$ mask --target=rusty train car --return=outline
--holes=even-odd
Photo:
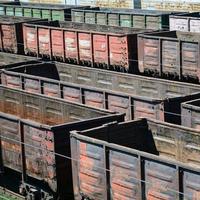
[[[199,47],[199,33],[195,33],[176,31],[172,31],[168,32],[164,32],[148,34],[142,34],[138,35],[138,55],[139,71],[142,73],[150,74],[154,76],[158,76],[170,78],[175,78],[189,81],[190,79],[199,82],[200,77],[199,66],[199,54],[200,56]]]
[[[3,51],[7,52],[23,54],[24,53],[23,38],[23,31],[22,27],[23,23],[32,21],[39,21],[39,19],[30,18],[26,18],[7,16],[1,16],[0,19],[0,32],[1,30],[0,39],[0,50]]]
[[[10,16],[24,17],[35,18],[53,20],[61,20],[59,21],[71,20],[71,9],[77,9],[75,8],[83,9],[87,8],[88,10],[91,9],[90,6],[85,6],[67,5],[49,4],[45,4],[39,3],[41,4],[15,1],[16,2],[8,2],[6,3],[0,2],[0,15],[5,16],[3,15]]]
[[[26,23],[23,27],[24,39],[24,50],[26,55],[32,55],[40,57],[48,58],[51,60],[60,60],[66,62],[80,64],[87,66],[108,68],[129,72],[137,72],[137,66],[133,63],[137,63],[137,34],[148,30],[140,29],[134,29],[126,27],[119,27],[98,25],[68,22],[51,21],[51,22]]]
[[[147,117],[163,121],[179,124],[181,123],[181,103],[183,102],[200,98],[199,89],[189,84],[187,88],[192,90],[187,92],[185,86],[179,87],[181,85],[175,84],[176,90],[185,90],[180,94],[178,91],[170,96],[166,94],[154,94],[148,95],[148,91],[144,90],[147,93],[142,93],[143,89],[134,94],[134,89],[131,91],[118,89],[108,88],[98,86],[94,79],[96,74],[97,79],[99,78],[92,68],[82,68],[90,72],[88,73],[79,70],[81,67],[59,63],[58,62],[52,63],[51,62],[43,63],[39,62],[35,64],[23,65],[18,67],[10,68],[1,72],[1,84],[10,88],[14,88],[27,91],[32,93],[36,93],[63,99],[91,106],[98,108],[102,108],[118,112],[126,113],[126,120],[136,119],[140,117]],[[106,72],[108,71],[98,70],[103,77],[111,77],[115,79],[117,78],[114,74]],[[148,86],[148,79],[142,78],[137,80],[139,81],[138,85],[146,83]],[[88,84],[79,83],[77,80],[83,80],[85,73],[87,76]],[[74,79],[74,82],[69,80],[65,81],[65,76]],[[136,82],[135,77],[130,76],[130,80],[132,80],[133,84]],[[70,67],[75,71],[69,75],[70,71]],[[163,90],[159,84],[159,93]],[[159,83],[159,81],[154,80],[154,84]],[[125,80],[121,74],[119,80],[120,82],[120,78]],[[149,87],[149,93],[153,92]],[[91,80],[92,81],[92,85],[96,87],[91,87]],[[80,73],[79,77],[76,73]],[[113,87],[117,87],[114,84]]]
[[[61,198],[62,199],[73,199],[71,171],[71,161],[65,158],[70,156],[69,131],[76,129],[81,130],[99,125],[108,121],[124,121],[124,114],[116,114],[113,112],[101,109],[97,109],[82,105],[57,99],[34,94],[29,94],[25,92],[11,89],[1,86],[0,89],[0,128],[1,138],[0,143],[1,167],[1,172],[10,170],[22,175],[15,186],[19,188],[21,193],[29,199],[52,200]],[[63,154],[66,157],[64,158],[54,154]],[[11,176],[10,183],[12,185],[12,178],[16,178]],[[4,181],[6,176],[7,173],[5,173]],[[4,176],[2,172],[0,176]],[[0,179],[0,185],[2,179]]]
[[[199,130],[197,130],[148,119],[141,119],[137,121],[105,124],[105,125],[88,130],[82,131],[72,131],[70,139],[71,143],[73,179],[74,195],[76,200],[85,199],[105,200],[112,199],[124,199],[128,200],[137,199],[175,199],[179,200],[186,199],[199,199],[200,179],[199,160],[200,134]]]
[[[169,28],[169,16],[174,14],[178,14],[175,12],[170,12],[151,10],[131,9],[103,8],[99,8],[97,9],[89,9],[91,10],[85,9],[72,9],[71,13],[72,15],[72,21],[75,22],[83,23],[96,24],[113,26],[130,27],[145,29],[162,30],[168,30]]]

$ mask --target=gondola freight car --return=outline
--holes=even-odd
[[[0,125],[1,141],[0,150],[2,158],[2,166],[16,172],[21,173],[22,177],[22,184],[20,188],[21,193],[30,199],[49,200],[49,199],[56,200],[59,196],[62,200],[73,199],[71,173],[71,165],[70,160],[55,155],[54,153],[58,153],[70,157],[69,131],[75,129],[82,130],[85,128],[91,128],[98,124],[106,123],[106,121],[123,121],[124,115],[122,114],[117,114],[101,109],[93,108],[75,103],[65,101],[36,94],[29,94],[25,92],[7,88],[0,86]],[[12,185],[12,176],[9,184]]]
[[[146,97],[142,92],[142,91],[135,94],[131,93],[127,94],[127,92],[113,89],[113,91],[106,89],[94,87],[97,84],[88,84],[88,86],[82,84],[70,83],[71,81],[66,82],[62,81],[62,76],[66,75],[60,70],[65,70],[69,72],[65,64],[57,63],[43,63],[24,65],[6,70],[2,70],[1,77],[1,83],[5,86],[31,92],[64,99],[88,105],[99,108],[109,109],[108,110],[126,113],[126,120],[136,119],[140,117],[146,117],[179,124],[181,123],[181,112],[180,104],[183,102],[199,98],[200,97],[199,88],[197,93],[190,92],[176,95],[170,97],[164,94],[164,97],[154,93]],[[84,75],[77,77],[76,74],[80,71],[76,70],[71,77],[80,80],[84,78],[89,81]],[[149,92],[152,93],[151,89]],[[72,69],[73,65],[71,65]]]
[[[169,30],[169,15],[172,15],[176,13],[174,12],[169,12],[152,10],[130,9],[99,8],[99,9],[92,10],[82,9],[72,9],[72,21],[82,23],[96,24],[113,26],[130,27],[138,28],[143,29],[164,30]]]
[[[200,13],[198,12],[194,12],[196,13],[190,13],[183,15],[179,15],[173,14],[175,15],[170,15],[169,19],[170,23],[170,31],[176,31],[193,32],[200,32]]]
[[[24,36],[24,50],[26,55],[32,55],[40,57],[48,58],[51,60],[59,60],[66,62],[80,64],[87,66],[108,68],[115,69],[119,69],[122,71],[137,72],[137,66],[136,62],[137,56],[137,34],[147,30],[118,27],[88,24],[69,22],[50,21],[52,22],[36,23],[26,23],[23,28]]]
[[[192,199],[198,200],[200,196],[200,164],[199,160],[200,152],[200,134],[199,130],[183,127],[148,119],[142,119],[137,121],[117,123],[112,123],[84,131],[73,131],[70,138],[71,142],[72,165],[74,193],[76,200],[85,199],[105,200],[112,199],[121,199],[125,200],[139,199],[137,200],[146,199],[150,200],[161,199],[169,199],[173,200]]]
[[[144,73],[149,74],[155,76],[159,76],[176,79],[174,78],[190,81],[188,80],[198,81],[199,83],[200,75],[200,66],[199,60],[200,56],[199,47],[199,33],[195,33],[176,31],[169,32],[162,32],[158,33],[142,34],[138,35],[138,61],[139,69],[140,73]]]
[[[55,20],[65,21],[66,20],[71,20],[71,11],[72,7],[74,9],[78,8],[81,9],[86,9],[84,8],[90,9],[90,6],[84,6],[68,5],[48,4],[30,3],[20,2],[16,1],[18,2],[15,2],[3,4],[2,5],[0,1],[0,15],[14,16],[27,17],[38,18],[42,19]]]

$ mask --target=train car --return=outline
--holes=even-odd
[[[194,12],[196,13],[189,13],[184,15],[178,14],[170,15],[169,19],[170,23],[170,31],[175,31],[192,32],[200,32],[200,13],[198,12]]]
[[[0,4],[0,15],[14,16],[27,17],[44,19],[53,20],[61,20],[59,21],[71,20],[71,11],[72,7],[74,9],[78,8],[81,9],[86,9],[84,8],[90,9],[90,6],[84,6],[68,5],[48,4],[28,3],[22,2],[16,1],[18,2],[7,3],[1,4],[1,1]]]
[[[195,33],[176,31],[170,31],[172,32],[167,32],[147,34],[142,34],[138,35],[138,57],[139,71],[142,73],[150,74],[154,76],[161,76],[169,78],[176,78],[189,81],[190,80],[197,81],[199,82],[200,75],[199,66],[199,34]]]
[[[0,33],[1,31],[0,40],[0,51],[8,52],[13,53],[23,54],[24,53],[23,36],[23,32],[22,27],[23,23],[28,22],[39,21],[39,19],[33,19],[20,17],[4,16],[0,16]]]
[[[48,58],[51,60],[59,60],[65,62],[81,64],[87,66],[108,68],[109,69],[114,69],[129,72],[137,72],[137,34],[139,33],[146,32],[146,30],[140,29],[134,29],[126,27],[118,27],[98,25],[69,22],[65,22],[51,21],[53,22],[31,23],[26,23],[23,28],[24,36],[24,50],[26,55],[34,55],[39,57]]]
[[[5,168],[19,173],[23,176],[18,182],[18,187],[20,191],[26,198],[30,199],[49,200],[62,199],[64,200],[73,198],[71,174],[71,163],[69,159],[66,159],[55,154],[55,153],[64,155],[66,157],[70,157],[69,131],[72,130],[82,130],[86,128],[91,128],[98,124],[100,125],[109,121],[124,121],[124,114],[115,114],[114,112],[108,111],[102,109],[92,108],[88,106],[43,96],[36,94],[32,94],[0,86],[0,118],[1,140],[0,150],[1,154],[1,172],[3,172]],[[6,179],[12,186],[12,178],[16,178],[11,176],[11,179]],[[22,181],[22,185],[19,188],[19,182]],[[3,180],[0,179],[1,184]]]
[[[96,83],[92,83],[89,78],[91,74],[82,73],[80,77],[76,75],[81,71],[75,69],[72,65],[67,65],[59,63],[43,63],[45,62],[28,65],[24,65],[6,70],[2,70],[1,75],[2,85],[11,88],[15,88],[33,93],[39,93],[47,96],[51,96],[76,102],[83,104],[89,105],[94,107],[108,109],[108,110],[126,113],[126,120],[136,119],[140,117],[146,117],[179,124],[181,123],[181,103],[187,101],[199,98],[200,96],[199,89],[195,92],[184,92],[180,95],[177,90],[177,95],[167,96],[167,94],[161,95],[153,93],[152,90],[149,90],[150,96],[141,93],[147,89],[142,90],[135,94],[131,92],[116,90],[112,88],[107,89],[103,87],[98,87]],[[74,81],[74,82],[69,80],[66,83],[64,78],[70,70],[67,69],[71,67],[73,68],[75,73],[71,73],[70,78],[80,80],[85,78],[89,84],[76,84],[80,82]],[[101,70],[101,75],[108,78],[108,75],[104,76]],[[92,74],[91,78],[94,82],[94,77]],[[115,74],[111,75],[116,79]],[[139,80],[144,83],[144,79]],[[183,85],[181,89],[185,88]],[[100,83],[100,80],[96,81]],[[66,73],[63,72],[65,69]]]
[[[85,199],[105,200],[112,199],[166,199],[175,199],[179,200],[186,199],[199,199],[200,181],[200,164],[199,159],[200,153],[199,149],[200,145],[200,134],[199,130],[183,127],[149,119],[141,119],[137,121],[105,124],[105,125],[88,130],[80,131],[72,131],[70,137],[71,145],[73,180],[74,194],[76,200]]]
[[[169,30],[169,15],[174,14],[176,13],[174,12],[169,12],[152,10],[130,9],[104,8],[100,8],[95,10],[79,9],[72,9],[72,21],[82,23],[96,24],[113,26],[130,27],[138,28],[142,29],[165,30]]]

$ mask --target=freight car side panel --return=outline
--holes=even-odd
[[[1,154],[3,161],[3,165],[10,168],[21,172],[22,171],[21,158],[22,154],[21,153],[21,146],[19,142],[20,142],[21,138],[18,131],[19,131],[18,121],[14,120],[7,120],[6,118],[0,117],[0,125],[1,129],[0,131],[1,135],[0,146]],[[11,138],[12,140],[9,139]]]
[[[110,164],[109,168],[110,172],[109,171],[110,177],[110,191],[111,199],[116,199],[133,200],[140,199],[140,191],[141,193],[140,186],[141,186],[140,177],[141,172],[140,165],[140,161],[137,156],[134,156],[127,153],[127,154],[120,152],[111,149],[110,151],[109,149],[109,162]]]
[[[44,100],[44,110],[45,110],[44,114],[43,118],[44,116],[44,123],[47,124],[51,125],[55,124],[59,124],[64,123],[64,121],[75,121],[72,119],[70,119],[70,117],[71,116],[64,116],[67,111],[63,108],[62,104],[58,104],[55,100],[49,100],[51,101],[47,101],[45,102]],[[69,117],[69,120],[68,118],[68,117]],[[64,119],[65,117],[65,120]]]
[[[192,136],[192,139],[188,137],[186,138],[184,143],[183,146],[183,154],[182,158],[183,162],[184,162],[193,167],[199,167],[200,165],[200,152],[199,143],[200,141],[198,136]],[[191,156],[188,156],[189,155]]]
[[[52,28],[51,32],[51,36],[52,48],[51,46],[52,50],[52,56],[60,58],[63,58],[64,57],[63,52],[64,54],[64,41],[63,36],[64,38],[63,31],[57,30],[53,30]]]
[[[93,63],[92,59],[93,55],[92,56],[93,52],[92,39],[92,34],[90,33],[79,32],[77,33],[78,35],[78,45],[79,43],[78,47],[79,51],[80,61],[81,61],[85,62],[83,61],[91,62]]]
[[[79,179],[79,190],[83,193],[85,197],[92,199],[100,200],[105,199],[105,195],[104,193],[106,185],[105,180],[105,173],[104,166],[105,168],[104,161],[104,150],[102,146],[94,145],[92,144],[79,141],[77,144],[78,148],[78,155],[77,159],[79,160],[79,169],[78,173]]]
[[[27,26],[23,26],[24,40],[24,48],[25,54],[32,53],[36,55],[37,55],[38,43],[37,39],[38,39],[37,33],[37,29],[34,27]]]
[[[188,18],[184,19],[183,17],[183,19],[181,18],[170,16],[169,20],[170,22],[170,31],[177,30],[183,31],[185,32],[189,31],[189,27]]]
[[[96,23],[100,25],[107,25],[108,23],[107,19],[107,15],[104,13],[97,13],[96,16]]]
[[[120,19],[119,24],[120,22],[120,26],[125,27],[132,27],[132,24],[131,15],[127,14],[128,15],[124,14],[120,14],[119,18],[120,17],[119,21]]]
[[[182,42],[182,72],[183,76],[187,76],[195,78],[196,77],[200,78],[200,72],[199,65],[200,67],[199,54],[199,44],[197,43]]]
[[[65,99],[69,101],[80,103],[82,102],[82,98],[80,90],[80,88],[73,87],[63,86],[62,89],[63,95],[63,99]]]
[[[131,100],[127,97],[115,95],[109,94],[108,97],[108,105],[107,105],[109,110],[116,111],[114,112],[126,113],[126,117],[125,115],[126,120],[131,119]]]
[[[183,173],[183,181],[184,185],[183,187],[185,195],[185,199],[198,199],[200,196],[200,174],[185,170]]]
[[[19,113],[16,115],[21,115],[23,118],[28,119],[35,120],[33,121],[39,122],[43,121],[44,116],[42,116],[42,111],[41,113],[42,105],[42,104],[39,99],[35,97],[36,98],[31,98],[30,96],[26,96],[25,98],[24,96],[22,107],[23,105],[23,113]]]
[[[108,36],[105,35],[95,34],[93,36],[93,41],[94,61],[96,64],[101,63],[108,65],[109,61],[108,54]]]
[[[172,41],[162,40],[162,53],[161,57],[162,61],[161,64],[162,72],[167,75],[175,75],[179,77],[180,77],[180,57],[179,59],[180,53],[180,46],[178,42],[174,41]]]
[[[95,13],[93,13],[85,11],[85,23],[91,24],[95,24],[96,20],[96,16]],[[81,19],[84,20],[84,17]]]
[[[50,51],[51,47],[50,38],[50,30],[48,29],[43,28],[39,28],[38,31],[38,37],[39,53],[40,55],[44,55],[49,56],[51,55]]]
[[[178,177],[177,169],[172,166],[167,166],[166,163],[160,163],[153,161],[149,160],[145,160],[145,165],[144,163],[145,169],[145,180],[146,182],[145,187],[146,195],[145,193],[146,199],[178,199],[179,194],[175,191],[179,190],[177,182]]]
[[[164,29],[168,29],[168,24],[169,23],[165,24],[166,22],[164,20],[164,16],[147,16],[149,15],[145,16],[146,20],[145,19],[146,26],[145,28],[147,29],[160,30],[163,28]]]
[[[138,57],[139,67],[139,71],[143,73],[143,72],[152,73],[160,73],[160,60],[159,55],[160,57],[159,46],[159,40],[155,39],[150,39],[139,37],[138,38]]]
[[[48,81],[43,81],[42,85],[43,87],[43,94],[47,95],[48,96],[60,98],[61,96],[60,97],[61,92],[60,89],[60,85],[57,83],[51,83],[53,82],[49,83]]]
[[[8,87],[12,88],[21,89],[22,88],[21,81],[19,76],[11,75],[6,75],[5,73],[4,78],[5,79],[1,81],[4,81],[4,84]]]
[[[100,92],[96,91],[88,90],[84,90],[84,103],[87,105],[98,108],[106,108],[104,103],[105,99],[104,94]]]
[[[1,103],[2,106],[1,107],[2,111],[9,114],[18,115],[22,111],[20,106],[21,104],[21,100],[18,94],[16,93],[11,92],[13,91],[5,91],[1,90],[1,97],[0,95]]]
[[[134,119],[141,118],[139,117],[154,119],[158,119],[162,121],[165,121],[165,113],[163,112],[164,108],[164,106],[162,102],[155,104],[151,102],[139,100],[134,100],[133,108],[134,112]]]
[[[182,103],[181,108],[181,115],[182,125],[184,126],[193,128],[198,129],[200,128],[200,117],[199,104],[199,100],[195,101],[194,100],[194,105],[193,102],[190,102]]]
[[[200,20],[198,19],[193,19],[195,20],[191,19],[190,20],[190,32],[195,32],[200,33]]]
[[[65,56],[67,59],[71,59],[75,61],[79,61],[78,46],[78,37],[76,32],[72,31],[64,31],[65,43]]]
[[[119,26],[120,25],[119,22],[119,14],[111,13],[107,13],[107,18],[109,27],[110,26]]]
[[[125,69],[124,70],[128,71],[129,65],[129,55],[127,55],[131,52],[128,52],[128,40],[127,36],[122,37],[116,36],[111,36],[113,35],[109,36],[109,51],[110,61],[110,65],[115,66],[121,66]]]
[[[15,25],[11,25],[1,24],[0,29],[1,29],[0,46],[1,50],[7,51],[10,52],[15,53],[19,52],[17,50],[17,46],[19,41],[17,41],[16,34],[17,34],[15,29]]]
[[[56,179],[55,157],[54,153],[50,153],[55,151],[54,150],[54,139],[53,132],[36,128],[32,126],[28,125],[24,125],[24,134],[25,150],[26,174],[30,176],[36,178],[40,180],[45,180],[51,187],[55,191],[57,190]]]
[[[37,79],[25,77],[23,78],[24,84],[24,90],[28,92],[39,94],[41,93],[41,87],[40,83],[41,84],[39,80]]]

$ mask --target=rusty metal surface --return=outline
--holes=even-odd
[[[158,75],[164,77],[173,78],[177,78],[182,80],[189,79],[199,81],[200,76],[199,65],[199,57],[198,59],[199,51],[199,41],[197,33],[190,33],[175,31],[167,32],[151,34],[143,34],[139,35],[138,40],[138,48],[139,70],[140,72],[144,72],[153,76]]]
[[[149,117],[151,118],[174,123],[180,123],[180,109],[179,111],[180,103],[182,102],[200,97],[200,95],[180,95],[176,97],[166,98],[168,97],[163,98],[158,96],[154,97],[147,97],[141,94],[140,95],[132,95],[116,92],[111,91],[106,89],[99,89],[94,87],[77,84],[72,84],[68,82],[64,82],[40,77],[38,76],[46,76],[42,72],[47,66],[49,70],[49,76],[53,77],[50,72],[51,71],[56,72],[50,68],[53,67],[47,63],[46,64],[42,63],[44,64],[26,65],[19,67],[14,68],[9,71],[2,70],[1,76],[2,84],[10,88],[22,89],[32,93],[36,93],[43,94],[47,96],[56,97],[91,106],[95,108],[102,108],[110,110],[115,112],[126,113],[126,120],[136,119],[140,117]],[[178,114],[176,117],[171,115],[170,116],[170,112]],[[37,69],[40,69],[41,73],[36,76]],[[23,73],[19,73],[16,71],[25,72]]]
[[[137,34],[152,30],[136,29],[125,27],[104,26],[93,24],[89,24],[70,22],[60,22],[52,21],[54,22],[31,23],[27,23],[23,25],[24,37],[24,49],[26,55],[36,55],[39,57],[44,57],[52,60],[56,60],[70,63],[74,63],[92,67],[93,66],[107,68],[105,69],[113,68],[117,70],[133,72],[137,72],[137,65],[135,65],[137,58]]]
[[[1,86],[0,90],[1,94],[0,101],[1,107],[1,111],[10,114],[16,115],[23,118],[33,120],[41,123],[45,123],[50,125],[57,124],[79,120],[87,119],[88,118],[100,116],[105,113],[106,114],[112,113],[111,111],[107,111],[102,109],[101,110],[78,104],[57,98],[55,102],[55,98],[46,97],[36,94],[27,93],[23,91],[14,90]]]
[[[64,195],[67,193],[72,195],[72,191],[71,184],[72,186],[70,161],[56,156],[53,152],[60,153],[65,156],[70,156],[69,135],[69,131],[76,129],[81,130],[101,125],[108,122],[117,121],[124,121],[124,116],[119,114],[111,114],[103,113],[95,118],[91,114],[91,118],[87,120],[85,119],[81,121],[75,120],[78,122],[69,123],[67,122],[63,124],[59,122],[59,125],[52,124],[52,126],[35,122],[30,120],[26,120],[13,115],[10,115],[0,112],[0,122],[1,146],[0,151],[2,154],[3,166],[19,171],[23,174],[22,181],[37,188],[38,187],[43,187],[43,184],[48,184],[51,189],[51,193],[56,191],[57,195],[65,199]],[[36,182],[32,182],[28,177],[34,178],[41,181],[39,186]],[[26,144],[21,146],[20,142],[24,142]]]
[[[22,158],[21,149],[21,145],[18,143],[11,141],[8,140],[2,137],[7,137],[12,138],[17,141],[20,141],[21,137],[19,133],[18,121],[14,119],[7,120],[7,119],[1,116],[0,119],[0,128],[1,126],[0,135],[2,136],[1,141],[1,151],[3,163],[4,166],[8,167],[21,172],[22,171],[21,156]]]
[[[1,30],[0,39],[0,50],[6,52],[17,53],[21,53],[22,55],[24,51],[23,42],[23,38],[22,25],[24,22],[28,22],[33,21],[31,22],[38,20],[38,19],[23,18],[10,16],[0,16],[0,32]]]
[[[186,199],[190,197],[195,199],[198,195],[200,186],[199,181],[200,174],[199,167],[200,165],[198,157],[200,153],[197,149],[199,149],[199,143],[200,139],[198,130],[186,128],[148,119],[141,119],[141,120],[117,124],[109,124],[93,129],[82,131],[72,131],[71,136],[71,147],[73,162],[72,161],[73,177],[73,183],[75,195],[75,199],[81,199],[81,197],[99,199],[139,199],[143,197],[146,199],[182,199],[182,195],[178,195],[181,191]],[[190,144],[196,145],[190,152],[186,151]],[[107,170],[102,170],[105,166]],[[90,186],[90,184],[94,184],[94,187]],[[100,191],[100,194],[95,191]]]

